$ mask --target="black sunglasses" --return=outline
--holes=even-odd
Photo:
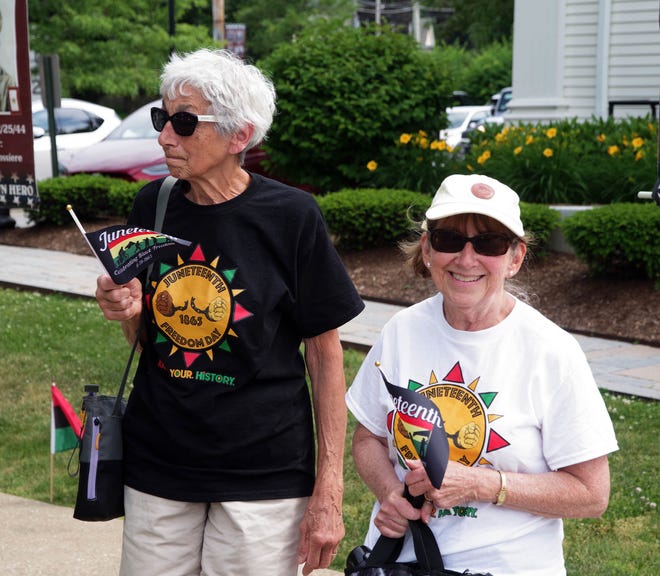
[[[217,122],[221,118],[211,115],[198,115],[183,111],[177,112],[170,116],[165,110],[155,107],[151,107],[151,118],[154,129],[159,132],[163,130],[167,122],[171,121],[174,132],[180,136],[191,136],[195,130],[198,122]]]
[[[439,252],[450,253],[459,253],[465,246],[470,241],[476,253],[487,256],[500,256],[506,253],[514,241],[514,239],[504,234],[496,233],[484,233],[469,237],[455,231],[443,229],[433,229],[429,235],[430,243],[433,249]]]

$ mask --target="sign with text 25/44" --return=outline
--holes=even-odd
[[[0,0],[0,206],[36,208],[38,204],[38,196],[34,173],[33,137],[31,109],[31,80],[30,75],[27,6],[27,0]]]

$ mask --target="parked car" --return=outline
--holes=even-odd
[[[512,87],[506,87],[491,97],[491,115],[486,122],[490,123],[499,124],[504,124],[504,117],[508,109],[508,105],[512,97]]]
[[[111,108],[76,99],[61,98],[61,107],[54,109],[58,163],[64,163],[73,151],[86,147],[102,140],[121,124],[121,117]],[[48,120],[48,113],[39,98],[32,99],[32,110],[33,142],[36,180],[41,180],[52,176],[51,142]]]
[[[157,140],[159,133],[153,128],[150,113],[151,106],[161,107],[161,100],[156,100],[139,108],[124,119],[121,124],[104,140],[75,153],[63,165],[63,174],[70,175],[82,173],[100,174],[124,179],[130,181],[154,180],[169,174],[164,153]],[[261,164],[267,155],[260,147],[247,152],[244,167],[249,171],[265,174]]]
[[[484,124],[491,113],[491,106],[458,106],[447,108],[446,110],[448,121],[448,125],[446,129],[440,130],[438,139],[446,141],[447,145],[453,148],[467,143],[469,132]]]

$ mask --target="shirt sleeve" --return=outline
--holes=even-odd
[[[617,450],[618,446],[610,417],[585,356],[578,343],[572,336],[568,336],[560,349],[556,351],[562,358],[562,370],[557,386],[556,394],[549,402],[543,418],[542,429],[544,454],[549,467],[554,470],[574,464],[590,460]]]
[[[359,314],[365,306],[331,241],[318,205],[314,202],[307,215],[298,262],[298,288],[297,292],[296,321],[304,337],[312,337],[341,326]]]

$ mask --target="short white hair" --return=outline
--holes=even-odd
[[[210,113],[221,118],[216,126],[220,133],[227,135],[234,134],[248,125],[254,126],[254,132],[244,152],[262,142],[271,126],[275,109],[276,93],[272,82],[255,66],[246,63],[228,50],[201,49],[184,55],[172,54],[169,61],[163,68],[160,93],[163,98],[173,99],[180,95],[188,95],[187,88],[196,89],[210,104]]]

